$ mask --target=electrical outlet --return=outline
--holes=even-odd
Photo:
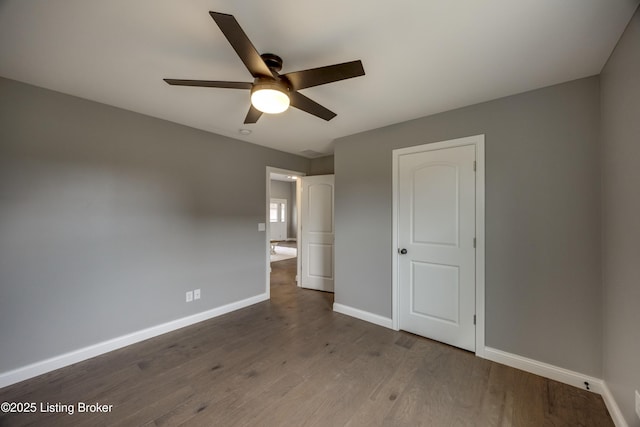
[[[186,302],[192,302],[193,300],[193,291],[187,291],[186,294]]]
[[[193,292],[194,301],[195,300],[199,300],[201,297],[201,290],[199,289],[195,289]]]
[[[638,390],[636,390],[635,393],[635,408],[637,416],[640,418],[640,394]]]

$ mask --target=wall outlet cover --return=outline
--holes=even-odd
[[[194,300],[199,300],[201,297],[201,290],[199,289],[195,289],[193,292],[193,296]]]
[[[186,302],[192,302],[193,300],[193,291],[187,291],[186,294]]]

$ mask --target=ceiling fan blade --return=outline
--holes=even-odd
[[[244,82],[214,81],[202,80],[167,79],[162,79],[166,82],[171,85],[187,86],[206,87],[223,88],[242,89],[246,89],[250,90],[253,85],[252,83]]]
[[[335,117],[337,114],[329,110],[316,102],[301,94],[297,92],[293,91],[290,94],[291,105],[299,109],[318,117],[328,121]]]
[[[244,124],[249,124],[256,123],[263,113],[252,105],[251,105],[245,119]]]
[[[209,11],[209,13],[252,75],[254,77],[275,77],[255,48],[246,34],[242,29],[237,21],[232,15]]]
[[[291,83],[294,89],[297,90],[360,76],[365,74],[361,60],[327,66],[311,69],[283,74]]]

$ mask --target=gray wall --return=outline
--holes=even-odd
[[[387,317],[391,317],[392,209],[392,149],[478,134],[486,134],[486,345],[495,348],[595,376],[601,377],[600,189],[599,154],[599,79],[591,77],[403,123],[339,139],[335,143],[336,302]]]
[[[327,156],[311,159],[309,175],[325,175],[334,173],[334,157],[332,154],[331,156]]]
[[[603,198],[603,232],[604,360],[604,378],[630,426],[640,426],[640,421],[634,412],[634,390],[640,390],[640,189],[640,10],[634,16],[601,74],[602,118]]]
[[[308,171],[309,160],[138,114],[0,78],[0,343],[0,373],[128,333],[264,293],[266,256],[264,232],[258,232],[257,224],[265,220],[265,166]],[[202,289],[202,300],[185,304],[185,291],[197,288]]]
[[[297,235],[297,220],[296,197],[296,182],[288,182],[275,180],[271,180],[270,191],[271,198],[287,199],[287,216],[288,214],[287,222],[287,237],[290,239],[296,239]]]

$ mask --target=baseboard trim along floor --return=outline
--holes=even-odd
[[[616,402],[606,384],[603,380],[549,364],[506,352],[488,347],[484,347],[483,357],[489,360],[518,369],[579,388],[586,389],[597,394],[601,395],[616,427],[628,427],[628,426]]]
[[[151,327],[76,350],[0,374],[0,388],[79,362],[151,338],[225,314],[270,299],[267,293],[262,294],[182,318]]]
[[[348,306],[342,304],[334,303],[333,306],[333,311],[353,317],[371,323],[391,329],[393,329],[392,324],[392,319],[388,318],[375,314]]]
[[[485,347],[484,352],[484,358],[499,363],[570,385],[597,393],[602,395],[602,380],[597,378],[535,360],[489,347]],[[588,386],[584,383],[588,383]]]

